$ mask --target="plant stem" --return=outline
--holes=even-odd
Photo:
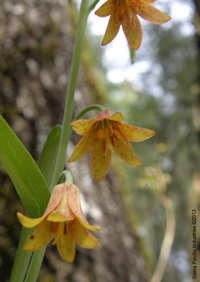
[[[71,130],[70,123],[71,125],[74,102],[74,97],[79,68],[80,64],[81,55],[83,44],[85,31],[88,17],[89,13],[88,6],[88,0],[82,0],[78,25],[77,30],[75,43],[70,74],[66,100],[65,111],[63,120],[63,124],[60,142],[57,156],[55,168],[51,185],[49,190],[51,191],[56,183],[64,167],[66,155],[67,148]]]
[[[24,281],[27,271],[31,259],[32,253],[33,252],[28,251],[23,249],[24,244],[27,242],[31,235],[34,229],[34,228],[29,229],[22,227],[22,229],[19,243],[16,256],[15,259],[11,275],[10,282],[20,282]]]
[[[43,259],[45,253],[46,247],[42,248],[42,249],[35,252],[34,252],[27,274],[25,281],[26,282],[35,282],[37,280],[38,276],[41,266]]]
[[[76,120],[80,119],[83,115],[89,111],[93,110],[97,110],[101,112],[106,110],[105,107],[102,106],[97,104],[95,104],[87,107],[78,114],[74,120]]]

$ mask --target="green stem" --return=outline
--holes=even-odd
[[[73,178],[71,174],[68,170],[66,170],[62,172],[57,182],[58,184],[62,182],[63,182],[63,181],[65,177],[65,183],[68,183],[73,184]]]
[[[97,110],[101,112],[105,111],[106,110],[105,107],[102,106],[97,104],[95,104],[87,107],[78,114],[74,120],[78,120],[79,119],[86,113],[92,110]]]
[[[89,12],[91,12],[95,7],[99,1],[100,0],[95,0],[89,7]]]
[[[70,125],[72,120],[72,116],[74,103],[74,97],[79,68],[80,64],[81,55],[83,44],[85,31],[88,17],[89,13],[88,6],[88,0],[83,0],[81,4],[79,20],[77,30],[75,43],[73,56],[72,61],[71,71],[69,80],[65,110],[63,121],[63,125],[59,147],[57,157],[55,168],[51,185],[50,190],[54,187],[64,167],[66,155],[66,152],[71,131],[71,127]]]
[[[25,281],[26,282],[35,282],[37,280],[38,276],[41,266],[43,259],[45,253],[46,247],[45,247],[40,250],[34,252],[27,274]],[[14,280],[17,281],[19,280]]]
[[[35,228],[28,229],[23,227],[22,229],[19,243],[15,259],[11,275],[10,282],[20,282],[24,281],[27,271],[30,261],[31,260],[32,252],[28,251],[23,249],[23,247],[30,237],[34,229]]]

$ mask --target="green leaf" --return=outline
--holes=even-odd
[[[49,186],[50,188],[52,178],[54,171],[59,144],[61,133],[62,126],[55,126],[52,130],[48,136],[42,151],[41,155],[39,159],[38,165],[42,173],[45,178],[47,183]]]
[[[0,160],[5,168],[12,181],[19,196],[29,216],[33,217],[37,217],[41,216],[44,212],[48,203],[50,196],[50,192],[47,184],[40,170],[35,162],[32,157],[18,138],[13,131],[6,122],[0,114]]]

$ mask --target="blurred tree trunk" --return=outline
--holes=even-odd
[[[75,9],[61,0],[51,2],[46,0],[42,1],[33,0],[27,1],[3,0],[1,4],[0,17],[1,26],[0,35],[0,112],[9,123],[32,155],[37,160],[47,136],[53,126],[62,122],[63,111],[74,41],[76,20]],[[64,281],[85,282],[125,282],[148,281],[145,263],[140,246],[140,241],[134,233],[126,212],[120,193],[120,188],[123,184],[112,167],[106,178],[99,183],[94,182],[89,167],[89,154],[77,162],[70,164],[69,169],[73,175],[75,184],[80,188],[84,210],[89,221],[94,224],[99,224],[102,229],[97,235],[100,241],[100,248],[93,250],[88,250],[77,247],[75,262],[70,265],[63,261],[59,256],[55,246],[49,245],[47,249],[45,257],[38,281],[53,281],[60,282]],[[0,163],[0,273],[1,281],[8,282],[19,238],[21,226],[17,221],[16,211],[24,212],[22,205],[4,169]],[[88,69],[88,63],[83,61],[80,69],[75,98],[75,115],[86,106],[97,101],[97,97],[100,97],[98,77]],[[78,136],[74,134],[69,145],[68,157],[78,140]]]

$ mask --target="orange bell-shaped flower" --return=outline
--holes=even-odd
[[[58,251],[63,259],[69,263],[73,262],[75,255],[75,249],[76,241],[81,246],[85,248],[95,248],[99,246],[99,241],[87,230],[95,231],[99,231],[101,227],[90,225],[84,215],[81,206],[79,189],[74,184],[68,183],[62,183],[54,187],[49,203],[43,216],[39,218],[29,218],[20,213],[16,213],[20,222],[24,227],[31,228],[39,224],[39,225],[23,248],[27,250],[33,251],[41,249],[51,241],[55,237],[53,244],[57,244]]]
[[[110,16],[109,22],[101,45],[105,45],[109,43],[115,38],[118,33],[120,26],[122,25],[123,30],[126,37],[129,45],[133,50],[137,50],[141,46],[142,38],[143,34],[141,25],[137,15],[141,16],[142,18],[155,24],[161,24],[166,22],[170,20],[170,16],[169,16],[152,6],[151,4],[157,0],[109,0],[103,4],[95,13],[97,15],[101,17],[105,17]]]
[[[92,146],[92,149],[90,163],[91,170],[94,177],[97,182],[101,181],[107,173],[109,169],[111,163],[111,159],[113,151],[115,151],[123,161],[129,165],[134,166],[140,166],[141,162],[140,161],[135,154],[129,141],[140,142],[152,137],[155,133],[154,131],[148,129],[137,127],[122,123],[123,118],[120,112],[113,114],[108,110],[107,110],[96,115],[95,119],[80,120],[73,121],[71,125],[76,133],[83,136],[79,143],[77,145],[68,162],[73,162],[78,160],[86,154]]]

